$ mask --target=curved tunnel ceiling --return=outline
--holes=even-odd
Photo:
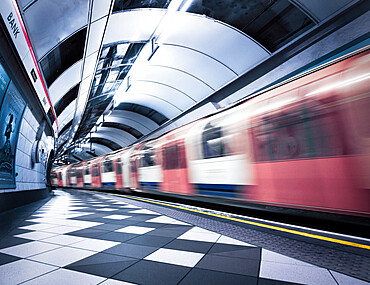
[[[346,0],[330,1],[326,6],[315,0],[231,0],[223,1],[207,0],[125,0],[37,1],[19,0],[29,34],[50,93],[50,97],[55,108],[60,126],[58,143],[60,154],[74,141],[90,146],[90,152],[94,154],[92,147],[99,153],[129,145],[193,106],[268,58],[275,52],[351,3],[356,1]]]

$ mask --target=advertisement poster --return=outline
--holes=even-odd
[[[4,96],[0,112],[0,188],[15,188],[15,156],[17,145],[18,136],[24,110],[26,106],[26,103],[12,81],[10,83]]]
[[[0,106],[8,86],[10,81],[10,79],[7,74],[2,65],[0,63]]]

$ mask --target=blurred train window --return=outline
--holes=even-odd
[[[180,168],[180,157],[178,147],[177,145],[172,145],[174,146],[168,146],[164,148],[164,169],[176,169]]]
[[[134,160],[130,161],[131,172],[133,173],[137,172],[136,166],[136,162],[137,161]]]
[[[85,176],[86,175],[90,175],[89,165],[88,165],[86,167],[85,165],[84,171]]]
[[[105,173],[109,172],[113,172],[113,162],[110,160],[105,160],[103,163],[103,172]]]
[[[117,174],[122,174],[122,170],[121,159],[117,159]]]
[[[62,174],[59,172],[57,175],[59,180],[62,180]]]
[[[82,178],[83,176],[83,170],[82,169],[78,169],[77,171],[76,169],[77,178]]]
[[[333,99],[324,102],[312,100],[308,100],[304,103],[296,104],[294,107],[286,108],[281,107],[281,111],[273,114],[267,114],[258,118],[256,126],[252,131],[254,139],[256,162],[285,160],[342,155],[345,154],[343,140],[344,126],[341,125],[340,114],[335,106],[333,106]]]
[[[154,154],[154,150],[151,148],[146,147],[146,148],[143,149],[143,154],[140,160],[140,166],[142,167],[146,167],[155,166]]]
[[[92,176],[96,177],[99,176],[99,170],[98,165],[94,164],[96,165],[93,165],[92,170]]]
[[[225,155],[225,150],[224,145],[222,139],[223,135],[222,132],[221,127],[215,126],[210,123],[208,123],[205,127],[204,131],[202,135],[202,140],[203,158],[206,159],[210,158],[221,157]]]
[[[51,179],[52,178],[53,179],[57,178],[57,174],[53,172],[50,174]]]

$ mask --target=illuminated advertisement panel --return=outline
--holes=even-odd
[[[9,78],[1,65],[0,66],[0,98],[1,102],[0,113],[0,188],[15,188],[15,157],[20,126],[26,105],[26,103],[18,90],[14,84]]]

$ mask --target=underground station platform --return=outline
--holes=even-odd
[[[50,198],[11,210],[1,215],[0,250],[0,284],[184,284],[370,284],[370,240],[278,223],[181,204],[131,196],[97,192],[57,189]]]

